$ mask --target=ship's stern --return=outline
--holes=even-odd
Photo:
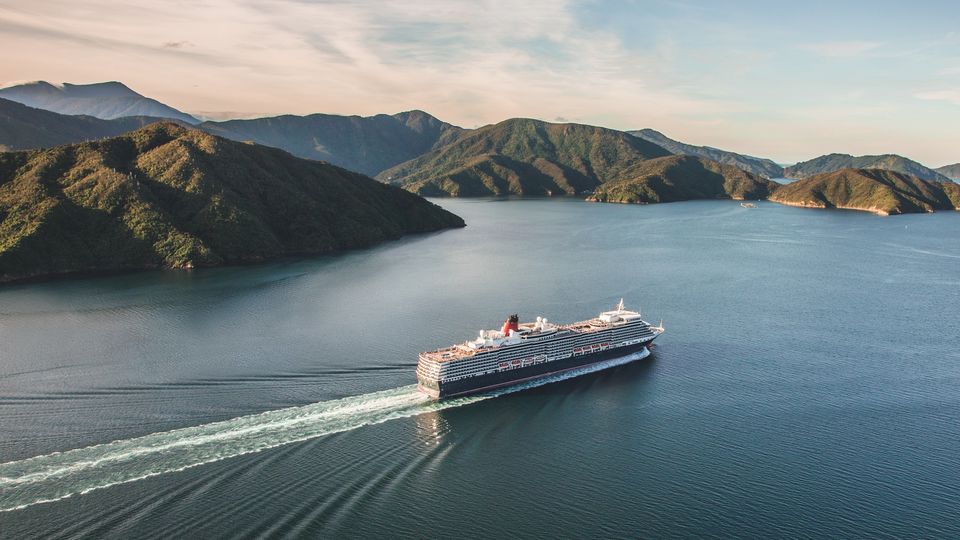
[[[418,390],[434,399],[439,399],[441,395],[439,378],[440,370],[439,362],[425,354],[421,353],[416,371],[418,382],[417,386]]]

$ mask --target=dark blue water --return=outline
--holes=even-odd
[[[157,272],[0,287],[0,463],[0,508],[21,508],[0,513],[0,537],[340,536],[513,537],[960,537],[960,317],[960,214],[943,213],[882,218],[865,213],[798,209],[763,202],[753,211],[728,201],[632,206],[590,204],[569,200],[464,201],[441,203],[467,220],[468,227],[336,257],[190,272]],[[587,318],[621,298],[667,328],[650,359],[523,391],[438,404],[423,401],[412,389],[417,352],[469,338],[513,312],[560,322]]]

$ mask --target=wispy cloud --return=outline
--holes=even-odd
[[[823,136],[827,124],[838,140],[856,140],[864,146],[860,153],[902,145],[918,155],[928,150],[937,162],[956,149],[948,145],[944,117],[954,113],[952,69],[959,65],[951,23],[960,15],[960,8],[945,2],[935,15],[906,6],[867,12],[867,1],[834,4],[829,15],[795,3],[776,13],[743,2],[720,5],[709,0],[626,2],[611,0],[423,0],[408,2],[385,0],[203,0],[194,3],[183,0],[0,0],[0,50],[16,52],[3,56],[1,76],[14,79],[90,82],[117,80],[180,109],[217,117],[307,113],[371,114],[419,108],[460,126],[479,126],[515,116],[570,120],[616,128],[654,127],[691,142],[791,160],[829,151],[836,142]],[[927,100],[909,98],[919,88]],[[854,29],[847,21],[863,22]]]
[[[946,89],[944,90],[939,90],[919,92],[914,94],[914,97],[924,100],[933,101],[944,101],[956,105],[960,105],[960,89]]]
[[[385,0],[353,1],[277,1],[268,5],[250,0],[210,0],[182,9],[144,0],[117,5],[107,0],[89,0],[81,7],[71,0],[51,0],[40,7],[0,8],[0,26],[17,29],[17,49],[35,48],[48,64],[58,63],[64,42],[76,45],[73,55],[102,59],[110,49],[122,53],[105,62],[85,62],[88,73],[110,67],[108,79],[150,77],[156,85],[156,71],[171,74],[159,83],[194,101],[207,98],[193,108],[203,110],[264,110],[267,95],[278,112],[348,112],[367,113],[426,107],[434,113],[465,124],[486,123],[510,116],[609,118],[628,127],[675,115],[694,115],[721,111],[727,104],[687,92],[686,86],[674,84],[654,51],[629,50],[618,36],[598,28],[584,28],[568,0],[530,0],[519,4],[506,0],[424,0],[402,4]],[[172,83],[177,80],[200,84],[188,94]],[[58,71],[80,71],[75,67],[57,65]],[[168,39],[174,29],[179,39]]]
[[[883,44],[879,42],[865,41],[831,41],[801,45],[801,48],[826,57],[848,58],[857,57],[880,48]]]
[[[190,46],[194,45],[192,42],[184,40],[185,41],[168,41],[163,43],[161,47],[172,49],[179,49]]]

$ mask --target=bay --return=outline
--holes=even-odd
[[[0,287],[0,463],[0,507],[23,507],[0,513],[0,536],[106,537],[311,535],[316,536],[602,537],[861,536],[948,537],[960,534],[955,502],[960,494],[960,361],[957,302],[960,298],[960,215],[953,213],[880,217],[858,212],[807,210],[763,202],[748,210],[729,200],[639,206],[591,204],[569,199],[436,201],[466,219],[468,228],[415,237],[340,256],[191,271],[161,271]],[[541,314],[556,322],[580,320],[612,306],[619,298],[667,328],[649,359],[533,388],[441,404],[423,401],[412,388],[417,352],[466,339],[517,311],[525,321]]]

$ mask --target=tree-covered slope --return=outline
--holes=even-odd
[[[305,116],[286,115],[274,117],[216,122],[204,122],[200,127],[208,132],[238,141],[251,141],[285,150],[299,157],[326,161],[342,167],[372,176],[385,169],[423,154],[457,134],[461,129],[441,121],[422,111],[410,111],[391,115],[382,114],[369,117],[316,114]]]
[[[467,196],[513,194],[525,195],[572,194],[588,191],[605,182],[620,178],[625,171],[647,159],[669,155],[663,148],[623,132],[598,127],[576,124],[556,124],[535,120],[517,118],[459,134],[454,140],[424,155],[382,172],[376,177],[383,181],[403,186],[415,192],[436,195]]]
[[[642,162],[626,173],[622,179],[601,185],[588,200],[602,202],[631,203],[654,203],[701,199],[731,198],[736,199],[765,199],[779,184],[735,166],[722,164],[707,159],[690,156],[669,156]]]
[[[10,100],[0,99],[0,151],[11,151],[38,148],[46,148],[114,136],[137,129],[160,120],[152,117],[127,117],[111,120],[105,120],[89,116],[70,116],[30,107]]]
[[[893,171],[915,176],[923,180],[944,182],[950,179],[917,162],[901,156],[892,154],[865,156],[854,156],[846,154],[829,154],[785,168],[784,172],[785,177],[799,179],[806,178],[814,175],[846,169],[880,169]]]
[[[893,214],[929,212],[936,210],[950,210],[960,208],[960,184],[929,181],[910,175],[882,169],[847,169],[816,175],[778,188],[769,200],[789,205],[820,208],[843,208],[869,211],[884,215]]]
[[[462,219],[413,194],[328,164],[296,158],[282,151],[253,144],[238,143],[170,123],[157,123],[116,138],[43,150],[0,154],[0,280],[73,272],[165,267],[188,267],[261,260],[289,254],[317,254],[367,246],[406,234],[463,226]]]
[[[779,178],[783,176],[783,168],[771,160],[736,153],[706,146],[696,146],[674,140],[653,129],[644,129],[635,131],[628,131],[628,133],[654,143],[677,155],[686,155],[704,158],[723,164],[736,166],[748,172],[767,178]]]

